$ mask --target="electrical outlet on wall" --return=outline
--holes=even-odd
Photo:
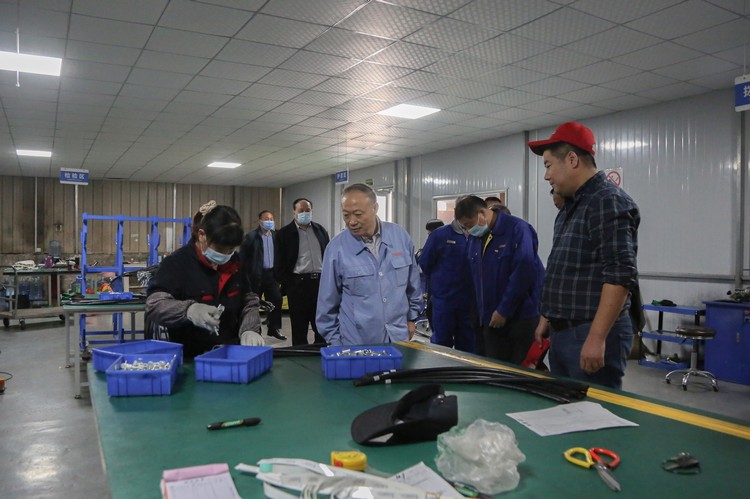
[[[35,253],[37,254],[41,254],[42,250],[40,247],[36,247],[38,248],[35,248]]]

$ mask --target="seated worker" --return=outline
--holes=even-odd
[[[463,198],[456,204],[455,217],[470,234],[467,249],[469,264],[476,295],[478,312],[486,356],[499,360],[519,364],[524,360],[534,339],[534,333],[538,323],[541,292],[544,273],[544,268],[538,256],[538,242],[536,233],[532,227],[522,219],[506,214],[498,207],[488,208],[486,202],[479,197],[470,195]]]
[[[152,321],[168,329],[170,341],[181,343],[184,347],[183,354],[185,358],[192,358],[212,349],[215,345],[228,344],[263,345],[264,341],[260,335],[259,298],[250,289],[249,281],[240,268],[240,261],[235,251],[243,239],[243,231],[239,215],[232,207],[219,205],[212,201],[203,206],[194,219],[193,236],[189,242],[163,260],[149,286],[146,304],[146,316]],[[219,304],[224,307],[223,313],[218,308]]]

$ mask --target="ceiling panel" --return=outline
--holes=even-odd
[[[91,168],[92,178],[112,177],[179,182],[279,186],[331,173],[344,164],[357,168],[576,119],[581,119],[729,87],[743,66],[750,37],[750,23],[743,0],[387,0],[120,0],[116,2],[52,0],[24,0],[17,23],[15,1],[0,0],[0,50],[15,50],[15,28],[19,24],[22,52],[64,57],[62,77],[21,74],[17,88],[15,73],[0,70],[0,143],[0,174],[54,175],[60,166]],[[408,120],[375,114],[400,102],[439,108],[440,112],[420,120]],[[13,146],[53,147],[53,158],[42,165],[13,156]],[[206,162],[229,157],[244,164],[237,171],[206,171]]]
[[[169,5],[159,19],[159,25],[170,28],[221,36],[233,36],[248,22],[253,14],[247,11],[206,4],[200,2],[185,0],[170,0]]]

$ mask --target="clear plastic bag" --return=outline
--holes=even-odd
[[[514,432],[508,427],[499,423],[478,419],[468,426],[457,426],[437,437],[438,454],[435,461],[438,469],[447,480],[471,485],[483,493],[492,495],[515,489],[520,481],[520,476],[517,468],[518,464],[525,461],[525,456],[518,448]]]

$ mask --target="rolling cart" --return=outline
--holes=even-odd
[[[65,274],[77,274],[77,271],[69,271],[65,269],[24,269],[20,270],[12,266],[2,267],[2,276],[5,281],[2,285],[2,291],[0,295],[0,302],[3,306],[0,312],[4,327],[9,327],[12,320],[18,320],[21,330],[25,329],[27,319],[48,318],[58,317],[63,320],[64,316],[62,308],[53,296],[52,280],[56,278],[57,292],[60,293],[60,275]],[[43,277],[47,278],[46,299],[40,301],[38,296],[33,301],[28,294],[23,295],[20,293],[21,287],[21,279],[24,278]],[[45,301],[47,306],[36,308],[31,307],[32,302]],[[21,308],[21,296],[26,296],[28,300],[27,307]]]

